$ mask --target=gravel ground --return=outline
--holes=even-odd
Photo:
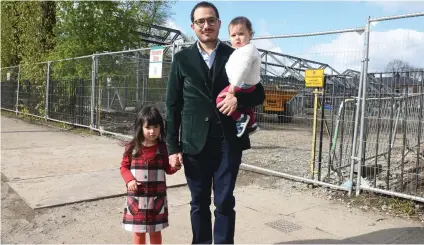
[[[262,125],[266,128],[251,136],[252,148],[244,153],[243,162],[256,166],[297,176],[310,178],[312,141],[312,126],[304,125],[285,124],[281,125],[275,125],[271,127],[267,125]],[[324,162],[327,162],[329,149],[329,137],[324,135],[323,139],[322,158]],[[317,137],[316,156],[318,160],[319,137]],[[327,173],[327,165],[323,162],[322,167],[322,171]]]

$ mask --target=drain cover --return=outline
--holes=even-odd
[[[282,219],[272,222],[266,223],[266,225],[273,228],[285,233],[289,233],[298,230],[300,230],[302,227],[294,223]]]

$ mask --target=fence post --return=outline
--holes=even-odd
[[[265,65],[264,63],[265,67],[265,82],[269,81],[268,80],[268,78],[267,74],[268,76],[267,72],[268,72],[267,68],[268,60],[268,51],[265,51]]]
[[[139,52],[141,51],[136,51],[136,92],[135,90],[136,96],[136,108],[139,108],[139,92],[140,74],[140,61]],[[108,102],[109,104],[109,101]]]
[[[94,123],[94,116],[95,98],[95,91],[96,73],[96,65],[97,57],[94,53],[92,56],[92,77],[91,96],[91,106],[90,104],[91,109],[90,124],[90,129],[93,130],[91,129],[95,128]]]
[[[47,64],[47,77],[46,82],[45,99],[45,119],[47,122],[48,118],[48,114],[49,92],[50,76],[50,69],[51,61],[48,61]]]
[[[177,44],[174,42],[173,41],[172,48],[172,56],[171,61],[175,60],[174,59],[174,56],[176,52],[176,48],[178,48],[178,44]]]
[[[357,158],[360,159],[358,166],[357,175],[356,192],[356,196],[360,195],[361,173],[361,168],[362,164],[365,164],[365,155],[364,153],[365,149],[364,144],[365,144],[364,140],[366,108],[367,100],[367,79],[368,71],[369,51],[370,29],[370,17],[368,17],[366,26],[365,31],[364,54],[364,64],[362,72],[363,81],[362,92],[362,102],[360,128],[360,135],[359,152]]]
[[[359,120],[359,116],[362,100],[362,94],[363,80],[364,76],[363,75],[366,57],[367,57],[365,50],[366,48],[367,50],[367,40],[369,35],[368,28],[368,24],[367,24],[364,31],[364,46],[363,57],[361,63],[361,70],[359,83],[358,90],[358,94],[357,98],[355,115],[354,124],[354,132],[353,136],[352,149],[350,161],[350,168],[349,181],[350,183],[348,193],[349,198],[352,194],[353,188],[353,182],[354,166],[357,161],[356,153],[357,153],[356,149],[357,143],[358,128]],[[368,17],[367,21],[370,18]]]
[[[19,99],[20,83],[20,77],[21,69],[21,65],[19,65],[18,68],[18,73],[17,84],[16,97],[15,114],[17,117],[19,110]]]

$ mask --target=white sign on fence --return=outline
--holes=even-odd
[[[155,46],[151,48],[150,53],[149,75],[149,78],[162,78],[162,70],[163,54],[163,50],[164,50],[162,46]]]
[[[11,78],[9,71],[7,74],[7,81],[10,81],[10,76]]]

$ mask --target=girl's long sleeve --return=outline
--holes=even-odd
[[[124,155],[122,160],[121,163],[120,171],[121,175],[124,180],[125,184],[129,184],[127,183],[131,181],[131,180],[135,180],[134,176],[133,175],[130,170],[131,164],[129,157],[126,155]]]

